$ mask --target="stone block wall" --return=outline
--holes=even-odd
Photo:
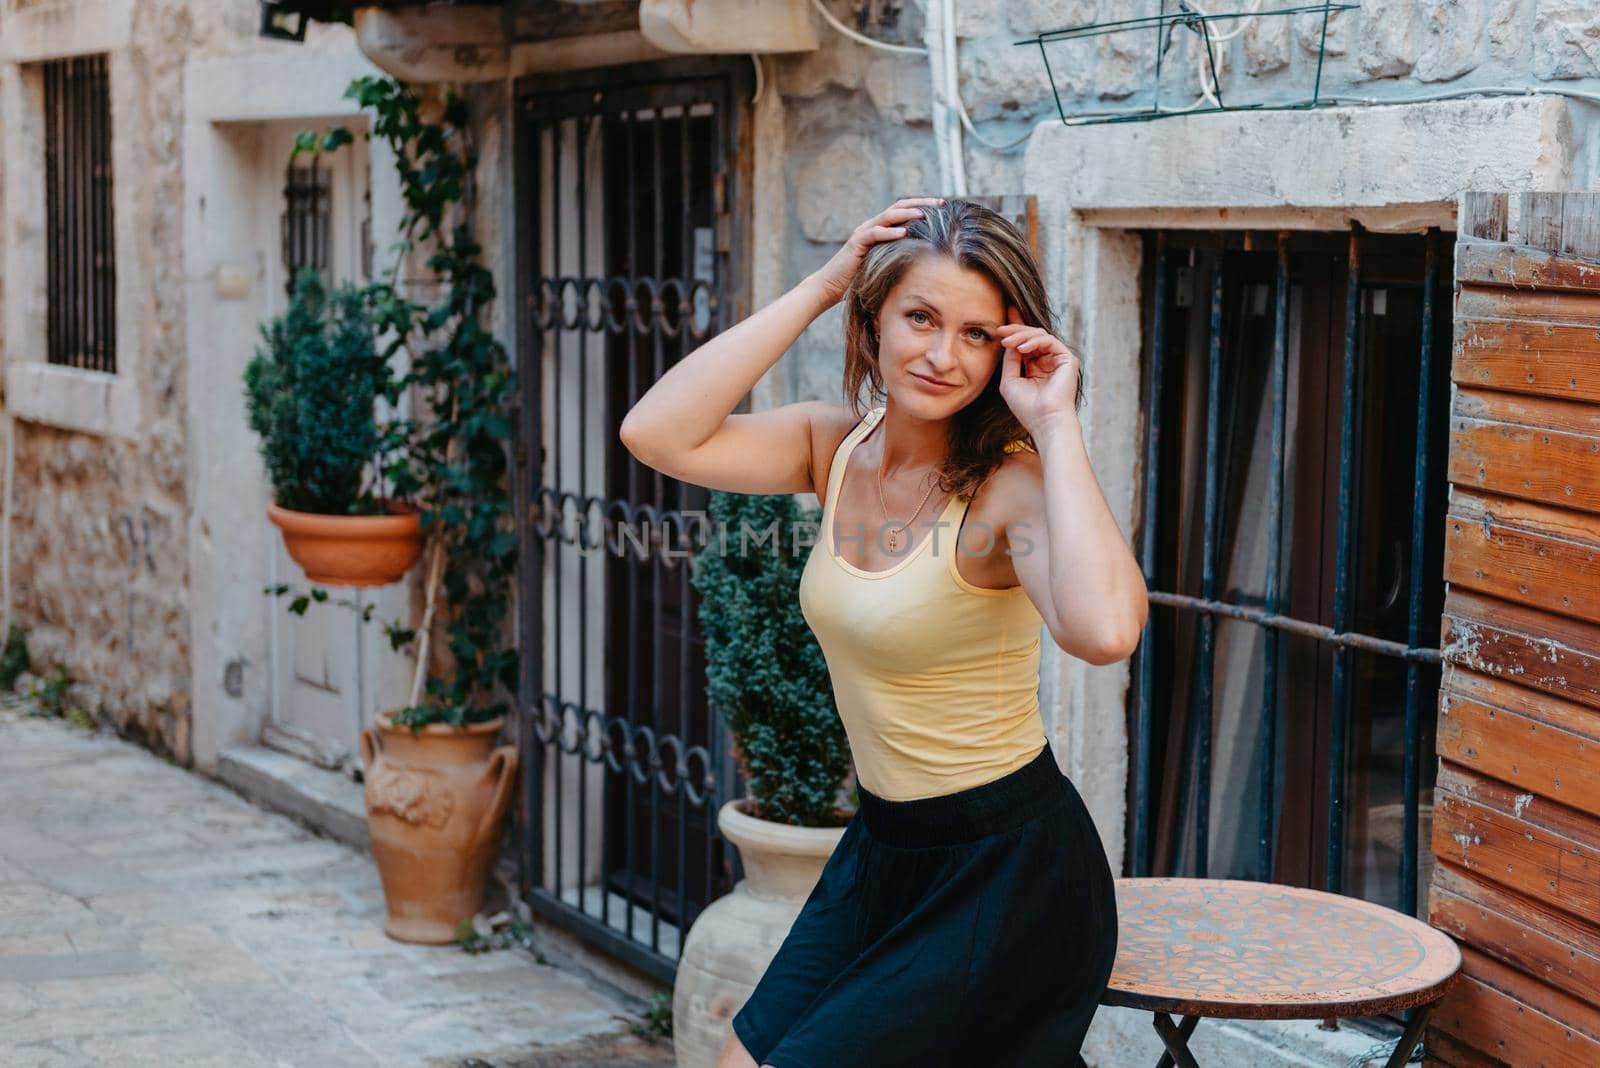
[[[932,95],[927,56],[892,54],[857,43],[822,25],[819,51],[766,58],[767,91],[782,94],[786,226],[782,285],[792,285],[824,261],[857,223],[901,195],[940,192],[932,123]],[[1360,8],[1330,15],[1320,95],[1391,101],[1488,86],[1600,92],[1600,5],[1583,0],[1363,0]],[[1014,44],[1047,29],[1156,13],[1156,0],[958,0],[956,22],[961,97],[982,139],[1004,147],[1024,139],[1035,125],[1057,116],[1051,84],[1037,48]],[[1284,102],[1309,97],[1316,75],[1322,15],[1305,14],[1219,24],[1218,67],[1223,98],[1230,104]],[[1147,30],[1050,45],[1049,54],[1063,106],[1070,113],[1148,106],[1156,34]],[[842,363],[839,314],[835,310],[812,327],[797,345],[781,388],[784,400],[820,398],[837,402]],[[839,20],[875,39],[902,45],[923,45],[923,4],[885,0],[825,0]],[[987,195],[1026,193],[1021,146],[996,150],[967,135],[964,151],[969,193]],[[1163,60],[1162,102],[1179,108],[1199,99],[1198,35],[1180,28]],[[1202,5],[1213,13],[1247,8],[1250,0]]]
[[[12,616],[25,627],[36,672],[63,666],[75,682],[71,700],[103,721],[186,764],[191,761],[189,450],[186,416],[187,364],[184,240],[184,65],[193,55],[295,47],[258,38],[259,9],[253,0],[139,0],[124,8],[115,0],[100,0],[108,12],[129,11],[126,38],[119,46],[128,75],[113,88],[121,121],[112,136],[130,145],[137,167],[113,175],[113,212],[134,218],[148,239],[116,250],[118,280],[133,278],[138,331],[118,344],[136,348],[140,423],[134,436],[92,433],[17,418],[10,534]],[[10,0],[0,14],[0,60],[30,50],[23,4]],[[33,223],[6,206],[0,240],[11,241]],[[315,27],[305,48],[336,37],[349,47],[344,27]],[[14,352],[0,335],[0,356],[7,360],[37,359],[39,354]],[[259,512],[241,509],[238,522],[261,523]],[[228,596],[261,598],[259,589],[234,589]],[[76,0],[80,8],[92,8],[98,0]],[[46,270],[42,255],[33,269]]]

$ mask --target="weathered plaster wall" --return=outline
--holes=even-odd
[[[281,308],[283,297],[279,232],[287,136],[296,130],[346,125],[359,135],[366,122],[344,92],[354,78],[381,73],[359,53],[349,27],[312,24],[303,45],[258,38],[255,4],[234,0],[226,11],[206,13],[186,60],[183,149],[187,195],[184,257],[191,394],[188,414],[191,623],[191,683],[196,711],[194,757],[197,768],[212,770],[228,747],[257,744],[269,721],[280,727],[307,727],[303,667],[318,667],[306,646],[321,648],[338,670],[325,678],[349,706],[317,741],[354,750],[354,738],[344,736],[379,710],[404,702],[411,676],[406,658],[389,651],[378,621],[414,616],[414,581],[363,594],[377,607],[374,624],[360,629],[328,615],[300,620],[288,615],[283,602],[262,596],[262,587],[281,581],[304,586],[303,575],[282,555],[280,535],[261,514],[270,492],[258,454],[258,440],[247,424],[240,381],[244,365],[255,352],[258,324]],[[391,158],[379,142],[359,142],[343,154],[369,152],[373,269],[388,269],[400,207]],[[335,253],[334,271],[355,271],[354,253]],[[336,246],[351,235],[347,216],[336,222]],[[357,207],[335,204],[335,214]]]
[[[305,45],[265,41],[258,36],[259,6],[252,0],[71,0],[45,5],[8,0],[0,12],[0,77],[7,105],[0,119],[16,121],[30,64],[58,56],[105,50],[111,65],[118,325],[118,375],[113,390],[128,389],[133,403],[107,405],[120,419],[114,427],[95,407],[62,405],[58,421],[48,396],[17,421],[10,541],[13,615],[27,630],[36,667],[65,666],[77,683],[73,700],[113,725],[186,762],[193,761],[197,714],[193,681],[192,466],[189,413],[189,291],[185,288],[185,65],[193,56],[274,56],[293,62],[332,49],[354,54],[353,38],[345,27],[313,26]],[[41,332],[16,326],[41,322],[44,260],[38,215],[22,198],[5,199],[0,245],[7,252],[12,284],[0,292],[0,352],[8,368],[45,361]],[[250,613],[266,612],[259,588],[225,583],[206,587],[208,598],[249,599]],[[37,118],[9,144],[38,147]],[[260,523],[259,515],[242,508],[212,522]],[[254,462],[253,441],[229,462]],[[236,379],[208,382],[216,390],[237,392]],[[1,191],[21,164],[11,160],[0,178]],[[258,97],[275,92],[269,79],[253,87]],[[211,740],[215,725],[201,724],[197,732]]]

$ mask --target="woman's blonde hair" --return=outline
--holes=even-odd
[[[927,255],[946,256],[962,267],[982,273],[996,286],[1007,306],[1017,307],[1025,324],[1055,332],[1054,320],[1039,267],[1023,235],[1004,216],[971,201],[949,200],[941,207],[925,207],[923,218],[911,220],[903,238],[874,245],[867,254],[845,298],[845,402],[857,417],[866,414],[861,401],[862,384],[868,385],[871,406],[887,399],[878,358],[877,318],[888,295],[915,261]],[[979,395],[950,419],[947,460],[937,476],[941,491],[972,497],[1003,460],[1004,454],[1018,447],[1035,448],[1033,441],[999,393],[1002,359]],[[1078,404],[1083,401],[1080,381]]]

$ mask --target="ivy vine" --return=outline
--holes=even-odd
[[[510,493],[509,444],[515,428],[510,409],[516,385],[508,354],[482,321],[497,293],[473,230],[473,176],[478,159],[465,99],[448,91],[436,118],[424,115],[424,99],[408,85],[392,78],[362,77],[345,92],[371,115],[369,137],[381,138],[392,151],[405,204],[395,264],[365,288],[384,358],[409,355],[409,369],[399,382],[417,405],[412,415],[398,422],[408,446],[387,458],[382,473],[395,495],[421,505],[423,531],[429,537],[427,607],[416,632],[390,624],[390,639],[398,645],[415,639],[419,673],[408,706],[391,716],[393,722],[417,729],[431,723],[459,725],[490,720],[507,712],[506,694],[516,691],[518,658],[506,632],[518,554]],[[401,264],[417,251],[440,286],[432,304],[413,301],[397,285]],[[350,131],[338,127],[320,138],[308,131],[296,142],[295,152],[334,152],[354,141]],[[443,597],[442,629],[451,668],[444,674],[429,670],[436,597]]]

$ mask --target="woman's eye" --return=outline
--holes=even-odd
[[[989,342],[991,340],[988,334],[984,331],[978,328],[974,328],[968,331],[968,338],[975,343],[981,344]]]
[[[919,310],[915,310],[909,313],[910,320],[919,325],[923,325],[929,321],[927,313]]]

